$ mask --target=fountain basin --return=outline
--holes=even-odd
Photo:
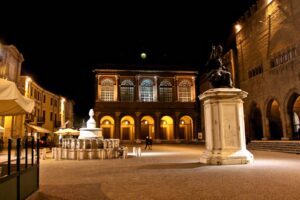
[[[101,139],[103,138],[102,133],[102,129],[100,128],[80,128],[80,134],[78,138],[79,139],[86,139],[97,138]]]

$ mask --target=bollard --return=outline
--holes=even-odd
[[[138,147],[137,152],[137,157],[141,157],[141,147]]]
[[[46,148],[43,148],[42,155],[42,159],[45,160],[46,158]]]
[[[126,146],[123,150],[123,154],[122,155],[123,159],[126,159],[128,154],[128,148]]]
[[[52,147],[51,152],[51,158],[54,159],[55,159],[55,147]]]
[[[57,156],[59,161],[60,160],[62,159],[62,148],[58,148],[57,154],[59,154]]]
[[[132,153],[134,156],[138,156],[137,155],[136,147],[133,147]]]

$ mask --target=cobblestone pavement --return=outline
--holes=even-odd
[[[48,158],[44,160],[41,159],[40,176],[40,189],[26,200],[46,200],[50,199],[65,200],[140,200],[174,200],[231,199],[247,199],[251,200],[270,199],[281,199],[290,200],[300,199],[300,155],[274,152],[251,151],[254,155],[254,163],[243,165],[216,165],[210,166],[199,163],[199,158],[204,149],[204,145],[176,145],[153,145],[153,150],[143,151],[141,157],[134,157],[131,155],[126,159],[96,160],[87,160],[83,161],[71,160],[62,160],[58,161]],[[133,148],[129,146],[129,152]]]

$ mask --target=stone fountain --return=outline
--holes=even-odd
[[[128,148],[124,149],[120,149],[119,145],[120,141],[119,139],[103,139],[102,132],[101,128],[96,128],[96,122],[93,117],[94,113],[93,109],[90,109],[89,114],[90,117],[86,124],[88,126],[85,128],[80,128],[80,134],[78,138],[79,139],[69,138],[62,139],[62,146],[57,148],[53,148],[53,153],[52,157],[58,160],[63,159],[70,159],[74,160],[75,159],[79,160],[90,159],[104,159],[117,158],[121,156],[120,152],[125,152],[122,157],[127,156]]]
[[[93,117],[94,116],[94,112],[93,109],[90,109],[89,114],[90,117],[86,124],[88,126],[85,128],[80,128],[80,134],[78,138],[79,139],[93,139],[91,138],[99,139],[103,139],[102,133],[102,129],[100,128],[96,128],[96,122]]]

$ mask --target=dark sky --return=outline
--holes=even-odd
[[[256,0],[211,0],[207,1],[182,1],[165,3],[150,1],[134,1],[130,4],[126,1],[122,4],[115,2],[110,5],[85,1],[79,3],[61,4],[48,3],[43,1],[34,5],[12,5],[1,10],[1,16],[0,41],[5,44],[14,44],[23,55],[25,60],[22,66],[22,74],[29,75],[43,87],[48,90],[66,97],[75,101],[75,114],[81,117],[86,117],[90,108],[94,105],[94,75],[91,71],[103,63],[124,64],[134,64],[140,62],[139,53],[147,52],[147,58],[144,62],[150,64],[166,64],[190,66],[200,70],[207,59],[212,44],[222,44],[226,50],[234,43],[233,25]]]

